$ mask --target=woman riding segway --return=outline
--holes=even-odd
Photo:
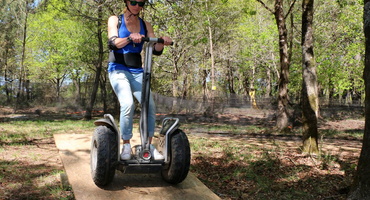
[[[134,107],[133,95],[141,104],[141,94],[143,71],[141,58],[140,54],[143,48],[142,37],[149,37],[156,38],[153,29],[150,23],[143,20],[139,17],[140,11],[144,8],[145,0],[131,1],[133,0],[125,0],[126,8],[123,15],[118,16],[111,16],[108,21],[108,29],[109,45],[111,49],[108,68],[110,83],[117,96],[120,103],[120,126],[121,136],[124,144],[122,149],[121,160],[127,160],[131,159],[131,148],[130,141],[132,134]],[[148,114],[148,121],[149,143],[151,143],[154,134],[155,122],[155,104],[150,94]],[[161,55],[165,45],[170,45],[173,41],[168,37],[160,37],[164,40],[163,44],[158,43],[154,45],[153,52],[154,55]],[[163,159],[163,155],[160,154],[153,145],[149,145],[153,157],[157,160]]]

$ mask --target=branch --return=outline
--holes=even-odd
[[[294,0],[291,4],[289,9],[285,17],[283,18],[286,19],[288,15],[289,15],[293,8],[296,1],[297,0]]]
[[[274,11],[267,6],[264,2],[261,1],[263,0],[255,0],[260,3],[261,3],[263,7],[264,7],[273,14],[275,14],[275,11]]]

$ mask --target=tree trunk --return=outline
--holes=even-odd
[[[10,79],[9,77],[8,79],[8,48],[7,45],[5,49],[4,64],[4,78],[5,82],[4,87],[6,88],[4,88],[6,95],[6,100],[7,98],[6,103],[9,105],[11,102],[11,88],[8,88],[12,85],[10,83],[9,85]]]
[[[183,90],[182,94],[182,98],[185,99],[188,97],[188,77],[186,74],[185,77],[183,79],[183,86],[182,90]]]
[[[244,89],[244,95],[248,97],[249,99],[250,85],[250,81],[249,76],[247,72],[243,72],[242,77],[240,78],[242,81],[242,85]]]
[[[174,67],[174,72],[172,74],[172,96],[174,97],[172,101],[171,109],[171,113],[175,113],[177,112],[178,98],[176,97],[179,97],[178,84],[178,69],[175,64]]]
[[[313,12],[314,0],[304,0],[302,3],[303,12],[302,17],[302,65],[303,69],[302,76],[303,83],[302,84],[302,97],[303,127],[303,153],[316,154],[319,152],[318,147],[318,129],[317,125],[318,111],[319,106],[318,101],[317,74],[316,76],[316,65],[314,57],[313,42],[313,31],[312,27],[313,21]]]
[[[103,27],[102,24],[101,19],[103,18],[102,15],[102,9],[103,8],[99,7],[98,12],[98,19],[99,19],[97,23],[97,37],[99,45],[99,50],[97,63],[96,70],[95,79],[91,95],[90,99],[90,103],[88,104],[84,118],[88,120],[90,120],[92,117],[92,112],[95,102],[99,86],[99,83],[102,70],[103,55],[104,53],[102,38],[102,32],[104,32],[100,29]]]
[[[288,46],[287,30],[284,16],[283,5],[283,0],[275,0],[275,10],[274,14],[278,29],[279,37],[279,43],[280,65],[281,68],[280,73],[280,77],[278,85],[279,85],[278,97],[277,120],[276,127],[281,130],[285,129],[288,125],[289,120],[288,105],[288,94],[289,72],[290,63],[289,59]]]
[[[279,41],[279,46],[280,66],[281,70],[280,70],[278,87],[278,98],[277,119],[276,126],[279,130],[283,130],[287,128],[289,122],[288,101],[288,88],[289,78],[290,58],[288,44],[288,36],[287,38],[288,32],[286,26],[285,16],[283,8],[283,0],[275,0],[274,9],[270,9],[262,0],[256,0],[260,3],[275,16],[276,24],[278,29]],[[286,13],[288,14],[291,12],[296,0],[293,0],[290,5],[289,11]]]
[[[108,112],[107,95],[106,82],[107,82],[106,77],[108,77],[104,74],[102,74],[100,82],[101,92],[100,90],[101,94],[103,103],[103,112],[106,113]]]
[[[28,19],[29,9],[28,0],[26,0],[25,3],[25,15],[23,27],[22,49],[20,68],[19,81],[18,86],[17,99],[17,103],[18,105],[22,103],[24,96],[24,88],[25,72],[25,68],[24,64],[25,58],[26,40],[27,36],[27,29]]]
[[[365,66],[363,74],[365,85],[365,94],[366,92],[365,101],[365,128],[362,148],[358,163],[357,169],[351,191],[348,199],[355,200],[366,199],[370,199],[370,0],[365,0],[364,5],[364,21],[365,45]]]
[[[228,58],[226,66],[227,68],[226,77],[228,92],[231,94],[236,94],[234,87],[234,71],[235,71],[231,64],[230,65],[230,61]]]
[[[81,83],[79,78],[78,77],[77,75],[76,78],[73,79],[73,82],[76,88],[75,95],[75,100],[74,100],[76,105],[79,106],[81,106],[82,103],[81,98]]]
[[[214,60],[213,43],[212,26],[212,24],[209,15],[207,15],[208,28],[209,36],[209,50],[211,62],[211,100],[211,104],[210,109],[211,107],[211,112],[213,113],[215,105],[215,92],[216,88],[215,81],[215,67]],[[207,12],[208,10],[208,2],[207,0],[206,6]]]
[[[172,95],[173,97],[177,97],[179,96],[178,85],[178,69],[174,64],[174,69],[172,73]]]
[[[207,81],[208,71],[205,69],[204,68],[202,75],[202,95],[203,93],[202,98],[203,96],[202,100],[204,100],[201,102],[205,103],[207,99]]]

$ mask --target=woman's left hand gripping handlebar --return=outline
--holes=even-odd
[[[172,45],[173,43],[172,39],[170,37],[164,36],[162,37],[161,37],[164,41],[164,45]]]

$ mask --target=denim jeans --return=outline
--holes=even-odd
[[[142,81],[143,73],[131,73],[125,70],[115,70],[109,73],[109,77],[112,87],[118,98],[120,105],[120,126],[121,136],[123,140],[129,140],[132,138],[133,120],[134,113],[135,107],[133,96],[141,103],[141,99]],[[155,128],[155,106],[154,101],[152,95],[150,95],[149,103],[148,116],[148,131],[149,137],[153,137]]]

